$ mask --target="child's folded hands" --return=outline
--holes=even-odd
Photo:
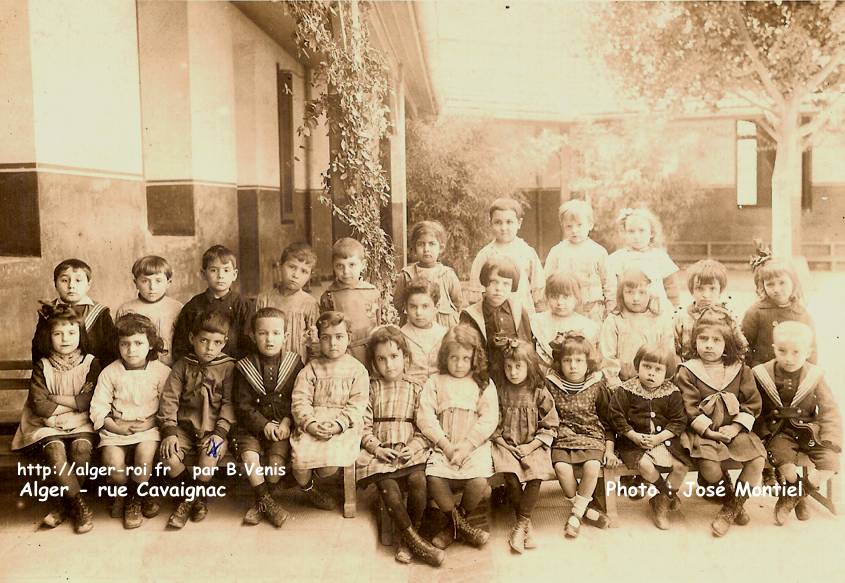
[[[384,462],[394,464],[399,457],[399,453],[394,449],[380,446],[376,449],[375,454],[376,458]]]
[[[464,440],[454,447],[450,461],[454,465],[461,467],[463,464],[472,452],[474,448],[470,441]]]

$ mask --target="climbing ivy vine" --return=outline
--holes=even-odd
[[[337,2],[323,1],[309,1],[284,3],[296,22],[294,37],[301,56],[315,63],[311,81],[318,97],[305,104],[305,120],[299,134],[310,135],[325,119],[334,144],[329,166],[323,174],[323,203],[331,207],[333,214],[350,226],[354,237],[362,243],[366,251],[367,268],[366,277],[382,291],[383,311],[388,322],[396,318],[391,302],[395,264],[393,244],[381,225],[382,208],[390,204],[389,184],[378,155],[380,145],[390,129],[388,98],[390,90],[387,66],[381,53],[371,45],[364,17],[365,5],[354,0]]]

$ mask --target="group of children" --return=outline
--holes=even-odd
[[[764,254],[753,265],[759,299],[739,322],[723,301],[728,272],[718,261],[700,260],[687,271],[692,304],[680,308],[675,265],[662,246],[660,221],[646,208],[625,209],[618,220],[625,246],[611,254],[589,238],[594,218],[589,203],[573,199],[560,207],[563,240],[550,251],[544,268],[534,250],[517,235],[523,215],[518,201],[498,198],[490,207],[491,240],[473,261],[466,301],[456,273],[439,261],[447,241],[443,226],[427,220],[412,227],[409,240],[418,260],[399,272],[394,295],[402,326],[382,325],[380,291],[362,279],[366,256],[360,242],[346,237],[333,244],[334,280],[318,301],[305,290],[317,259],[306,243],[290,244],[280,258],[277,287],[252,304],[230,289],[238,274],[235,254],[218,244],[202,255],[202,275],[208,288],[183,305],[165,295],[173,274],[166,260],[152,255],[138,260],[132,270],[139,297],[121,306],[114,324],[107,308],[90,299],[91,267],[75,258],[61,262],[53,272],[58,299],[42,306],[34,338],[32,387],[12,447],[40,454],[64,490],[63,505],[43,520],[53,527],[70,514],[78,533],[92,529],[92,513],[80,491],[80,478],[64,468],[65,461],[87,465],[97,444],[112,483],[129,487],[114,502],[112,513],[132,529],[160,511],[155,497],[139,495],[157,458],[167,469],[167,480],[198,495],[181,497],[167,524],[175,529],[204,518],[209,509],[201,489],[228,448],[242,461],[256,497],[243,522],[283,525],[289,514],[278,501],[280,479],[289,472],[312,505],[329,510],[337,504],[320,482],[341,468],[355,464],[360,486],[373,483],[401,535],[395,558],[442,565],[446,549],[456,537],[473,546],[484,546],[490,534],[467,519],[489,492],[489,478],[500,475],[515,515],[507,543],[517,553],[536,546],[531,518],[543,480],[557,479],[572,508],[564,527],[566,537],[577,537],[583,521],[604,529],[610,522],[595,492],[603,467],[628,466],[656,491],[649,501],[656,526],[669,529],[669,513],[680,506],[678,491],[691,466],[723,503],[711,525],[716,536],[750,520],[743,507],[751,488],[760,484],[766,458],[788,486],[776,503],[775,520],[782,525],[793,510],[806,520],[803,495],[840,469],[841,425],[838,410],[815,359],[814,332],[795,273],[786,262]],[[429,539],[420,535],[424,512],[432,500],[441,513],[443,526]],[[799,454],[809,455],[817,472],[800,478],[795,465]],[[734,484],[721,464],[738,461],[743,467]],[[126,471],[129,457],[140,471]]]

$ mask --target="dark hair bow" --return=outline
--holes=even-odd
[[[59,317],[76,318],[76,314],[70,306],[63,304],[55,305],[47,302],[39,301],[41,305],[38,311],[40,317],[46,320]]]
[[[501,333],[497,333],[493,338],[492,342],[494,346],[500,349],[511,350],[516,349],[519,343],[519,339],[510,337]]]
[[[558,332],[555,337],[550,343],[550,345],[553,349],[562,347],[566,340],[586,341],[586,336],[581,330],[571,330],[564,332]]]
[[[755,255],[751,256],[749,263],[753,271],[755,271],[764,264],[773,259],[772,250],[763,243],[760,239],[754,239],[755,249]]]

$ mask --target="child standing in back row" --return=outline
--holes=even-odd
[[[253,311],[252,305],[231,288],[238,277],[237,258],[232,251],[221,245],[214,245],[205,251],[202,257],[202,266],[201,275],[207,285],[207,290],[194,296],[183,308],[178,317],[173,336],[173,359],[174,363],[184,356],[189,355],[193,349],[190,337],[195,322],[209,312],[217,312],[223,314],[230,324],[225,345],[221,351],[228,356],[236,359],[246,354],[250,349],[250,340],[248,334],[248,324]]]
[[[297,242],[291,244],[283,250],[279,264],[279,283],[271,292],[259,294],[255,309],[271,307],[281,311],[284,315],[285,332],[284,351],[298,353],[303,361],[307,360],[308,352],[308,339],[320,312],[317,300],[302,289],[310,280],[316,261],[316,255],[307,243]]]
[[[579,283],[581,303],[578,312],[587,316],[600,325],[606,316],[615,306],[615,280],[608,276],[608,254],[606,249],[591,239],[589,234],[594,225],[592,208],[588,202],[581,200],[569,200],[560,206],[559,217],[564,238],[550,250],[544,268],[546,277],[559,273],[574,276]],[[547,298],[550,293],[546,290]]]
[[[530,314],[542,305],[545,277],[541,263],[535,250],[517,235],[522,224],[524,213],[522,204],[511,198],[499,198],[492,202],[489,211],[489,218],[494,239],[479,251],[472,264],[469,283],[471,296],[470,303],[478,302],[486,286],[481,280],[481,272],[485,264],[498,256],[505,256],[515,263],[519,272],[518,283],[515,296]]]
[[[68,306],[77,314],[86,331],[88,351],[96,357],[102,366],[106,366],[116,358],[115,348],[117,344],[116,332],[108,307],[94,301],[89,297],[88,292],[91,286],[92,270],[88,264],[78,259],[66,259],[55,267],[53,274],[55,288],[59,297],[48,304],[52,307]],[[47,312],[41,309],[32,343],[32,356],[33,364],[49,355],[37,341],[40,331],[48,326],[44,316]]]
[[[439,261],[440,256],[445,250],[447,237],[444,227],[437,221],[421,221],[413,226],[410,233],[410,242],[416,254],[417,262],[404,267],[398,276],[394,293],[394,304],[400,316],[400,323],[405,324],[404,313],[406,306],[407,287],[411,280],[423,277],[435,283],[439,291],[436,307],[437,322],[448,329],[457,324],[459,313],[465,306],[461,284],[454,270]]]
[[[646,273],[651,283],[651,292],[663,302],[668,301],[675,307],[680,304],[680,296],[675,279],[675,274],[679,269],[671,259],[664,248],[662,227],[656,215],[647,208],[626,208],[621,210],[619,220],[624,246],[611,254],[608,259],[608,270],[613,283],[617,286],[623,273],[631,267],[637,267]]]
[[[144,315],[152,321],[156,328],[157,334],[163,343],[163,350],[158,356],[158,361],[170,367],[173,363],[172,341],[177,319],[183,307],[182,303],[168,296],[167,291],[171,283],[173,272],[171,266],[164,258],[152,254],[139,259],[133,264],[132,271],[134,283],[138,291],[138,297],[123,304],[118,310],[116,314],[117,319],[130,312]]]
[[[334,280],[320,298],[320,310],[323,314],[328,311],[343,312],[345,325],[349,327],[350,336],[348,347],[350,354],[366,366],[366,348],[370,331],[381,323],[381,299],[379,291],[374,285],[362,279],[362,274],[366,266],[364,246],[358,241],[351,238],[343,238],[333,243],[332,254]]]

